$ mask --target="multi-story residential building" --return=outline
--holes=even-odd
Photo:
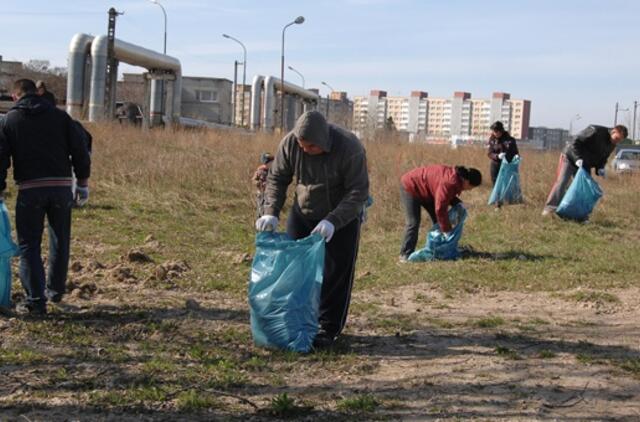
[[[452,98],[430,98],[426,92],[415,91],[408,97],[387,97],[385,91],[373,90],[368,97],[355,97],[354,116],[354,129],[359,132],[383,128],[388,118],[392,119],[397,130],[432,138],[446,139],[452,136],[472,140],[484,140],[490,135],[490,124],[496,121],[502,121],[505,127],[515,138],[524,139],[528,137],[530,109],[530,101],[511,99],[509,93],[495,92],[490,99],[473,99],[469,92],[455,92]]]
[[[569,130],[558,128],[536,127],[530,127],[528,138],[533,142],[537,142],[542,144],[543,148],[548,149],[562,149],[570,139]]]

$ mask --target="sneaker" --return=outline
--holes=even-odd
[[[547,217],[548,216],[553,215],[554,211],[553,209],[548,208],[544,208],[541,214],[543,217]]]
[[[47,314],[46,305],[37,304],[30,302],[20,302],[16,307],[16,314],[23,316],[43,316]]]
[[[400,255],[398,261],[398,262],[402,264],[410,262],[408,260],[408,256],[402,255]]]
[[[313,350],[323,350],[330,349],[333,345],[335,341],[335,336],[330,334],[324,330],[320,329],[315,338],[313,344]]]

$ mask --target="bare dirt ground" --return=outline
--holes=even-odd
[[[604,297],[579,291],[556,293],[473,292],[450,296],[425,284],[388,290],[355,292],[350,323],[334,352],[301,356],[266,351],[250,345],[247,304],[238,296],[153,289],[128,279],[126,269],[103,269],[111,278],[97,289],[77,287],[66,308],[50,316],[45,329],[71,324],[86,327],[89,338],[69,337],[70,344],[25,337],[24,320],[0,318],[0,337],[3,348],[24,345],[43,353],[44,358],[5,366],[0,373],[0,420],[154,420],[269,419],[274,415],[268,411],[275,395],[286,393],[301,406],[292,418],[310,420],[453,420],[470,418],[481,420],[640,420],[640,293],[639,289],[611,290]],[[179,382],[167,375],[174,371],[177,375],[193,364],[169,347],[175,365],[149,373],[149,359],[158,357],[168,342],[184,348],[202,340],[203,333],[210,333],[204,344],[219,354],[235,355],[241,380],[207,390],[206,386]],[[159,385],[176,385],[174,390],[158,398],[144,396],[126,404],[95,399],[121,387],[140,374],[155,377]],[[187,388],[216,397],[211,407],[179,408],[171,404]],[[374,397],[375,405],[367,411],[340,407],[340,402],[350,397]],[[121,343],[123,359],[104,358],[115,352],[99,338]],[[152,323],[161,327],[155,330],[144,330]],[[254,364],[258,358],[267,363]]]

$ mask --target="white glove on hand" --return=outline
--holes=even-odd
[[[503,152],[498,154],[498,158],[499,160],[503,160],[506,156],[506,153]]]
[[[583,164],[583,160],[582,159],[578,159],[575,163],[575,164],[578,168],[582,168]]]
[[[75,195],[75,196],[74,200],[77,206],[80,207],[85,206],[89,199],[89,187],[87,186],[76,186]]]
[[[264,215],[256,220],[255,226],[257,231],[276,231],[279,222],[278,218],[272,215]]]
[[[328,242],[330,241],[335,231],[335,227],[332,223],[327,220],[321,220],[316,227],[312,230],[311,234],[317,233],[324,237],[325,241]]]
[[[599,168],[596,173],[597,175],[602,177],[605,178],[606,176],[606,172],[605,168]]]
[[[514,159],[520,159],[520,157],[517,153],[515,156],[514,154]]]

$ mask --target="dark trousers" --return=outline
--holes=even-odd
[[[435,224],[437,220],[435,210],[435,204],[432,202],[425,203],[414,197],[410,194],[401,186],[400,190],[401,194],[401,200],[405,213],[405,231],[400,253],[401,256],[408,257],[415,249],[418,240],[421,217],[421,209],[424,208],[429,215],[433,223]]]
[[[335,232],[330,242],[326,243],[325,260],[319,312],[319,325],[329,334],[335,336],[339,335],[345,326],[349,307],[359,244],[360,228],[360,219],[357,218]],[[287,234],[296,240],[308,236],[315,227],[319,221],[309,220],[304,217],[295,205],[291,210],[287,223]]]
[[[561,154],[558,165],[556,175],[556,180],[550,192],[545,205],[545,209],[554,210],[558,207],[570,185],[572,179],[578,171],[578,167],[573,163],[563,154]]]
[[[491,162],[490,169],[490,173],[493,186],[495,186],[496,181],[501,167],[501,161],[496,162],[492,160]]]
[[[20,253],[20,263],[19,270],[21,282],[27,294],[27,301],[42,306],[46,304],[47,296],[52,297],[57,294],[64,294],[69,260],[70,244],[71,211],[73,199],[70,187],[54,187],[50,188],[34,188],[19,191],[16,206],[16,228]],[[46,279],[41,254],[41,246],[45,215],[48,221],[49,249],[48,269]],[[45,286],[48,292],[45,296]]]

